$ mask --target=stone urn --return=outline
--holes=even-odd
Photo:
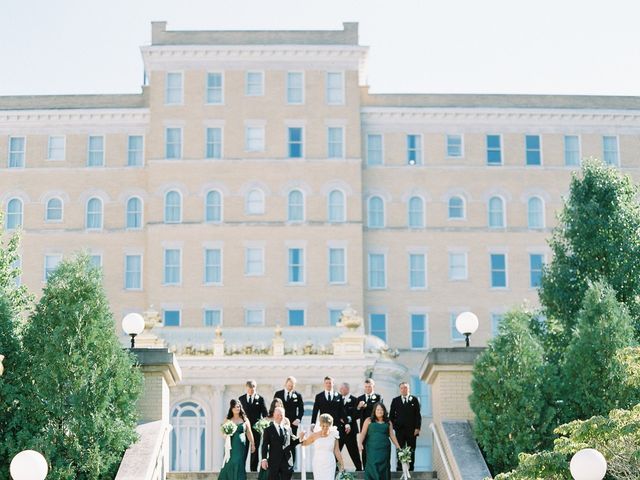
[[[357,311],[350,306],[349,306],[341,312],[340,319],[337,326],[347,327],[349,333],[354,333],[362,326],[363,322],[362,317],[357,314]]]

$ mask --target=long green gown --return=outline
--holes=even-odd
[[[389,480],[391,475],[390,468],[390,458],[391,450],[389,436],[389,423],[371,422],[368,427],[366,438],[366,464],[364,470],[364,476],[365,480]]]
[[[240,424],[237,424],[237,428],[231,438],[231,452],[229,460],[224,465],[219,473],[218,480],[246,480],[245,459],[246,438],[244,434],[244,423]]]

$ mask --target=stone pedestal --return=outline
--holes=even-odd
[[[333,354],[339,356],[362,356],[364,353],[365,338],[363,334],[356,332],[350,332],[352,331],[344,333],[333,341]]]
[[[281,337],[274,337],[272,341],[273,351],[273,355],[276,356],[284,356],[285,352],[285,340]]]

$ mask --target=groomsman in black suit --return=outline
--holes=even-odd
[[[333,418],[333,425],[338,426],[345,423],[346,416],[344,412],[344,407],[342,397],[338,392],[334,391],[334,378],[327,376],[324,379],[324,390],[316,395],[312,411],[311,428],[315,425],[318,415],[324,413],[330,414]]]
[[[284,408],[280,407],[276,407],[273,416],[273,421],[264,431],[264,437],[261,450],[261,465],[263,469],[268,470],[268,480],[290,480],[293,473],[293,464],[292,452],[299,443],[304,439],[303,433],[299,439],[293,436],[291,429],[283,424],[284,414]]]
[[[239,400],[248,418],[252,428],[252,432],[254,437],[255,445],[258,446],[260,442],[261,434],[254,429],[253,427],[258,420],[268,416],[264,398],[256,393],[257,384],[254,380],[248,380],[246,383],[246,389],[247,393],[239,397]],[[257,471],[259,460],[259,453],[257,448],[251,455],[250,464],[250,470],[254,472]],[[248,448],[245,452],[245,460],[248,453]]]
[[[345,444],[350,456],[356,468],[356,471],[362,471],[362,463],[360,457],[357,441],[357,436],[359,432],[358,423],[357,398],[350,394],[350,385],[345,382],[341,384],[339,391],[342,397],[346,418],[342,428],[338,427],[340,435],[339,442],[339,447],[341,451]]]
[[[410,471],[414,470],[416,440],[420,433],[421,423],[420,401],[414,396],[410,394],[408,382],[402,382],[399,386],[401,395],[393,399],[391,404],[389,418],[393,425],[396,436],[401,448],[411,446],[411,454]],[[397,470],[402,471],[401,465],[398,461]]]
[[[366,418],[370,418],[372,414],[374,406],[378,403],[384,403],[381,395],[375,393],[375,382],[371,377],[364,380],[364,391],[365,393],[357,398],[357,409],[359,413],[360,424],[361,428]],[[366,466],[366,449],[363,447],[362,454],[362,464]]]
[[[297,391],[295,389],[296,379],[292,376],[288,376],[285,382],[285,388],[276,392],[273,398],[279,398],[283,403],[285,411],[285,417],[289,420],[293,434],[297,434],[298,427],[304,414],[304,403],[302,395]],[[292,449],[292,455],[295,463],[296,450]]]

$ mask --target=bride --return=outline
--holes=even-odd
[[[322,414],[319,418],[319,426],[316,426],[315,431],[302,442],[302,445],[307,446],[315,443],[314,452],[312,462],[313,480],[335,480],[336,459],[337,459],[339,468],[342,472],[344,465],[340,451],[338,442],[339,434],[336,427],[333,424],[333,419],[331,415],[327,414]]]

